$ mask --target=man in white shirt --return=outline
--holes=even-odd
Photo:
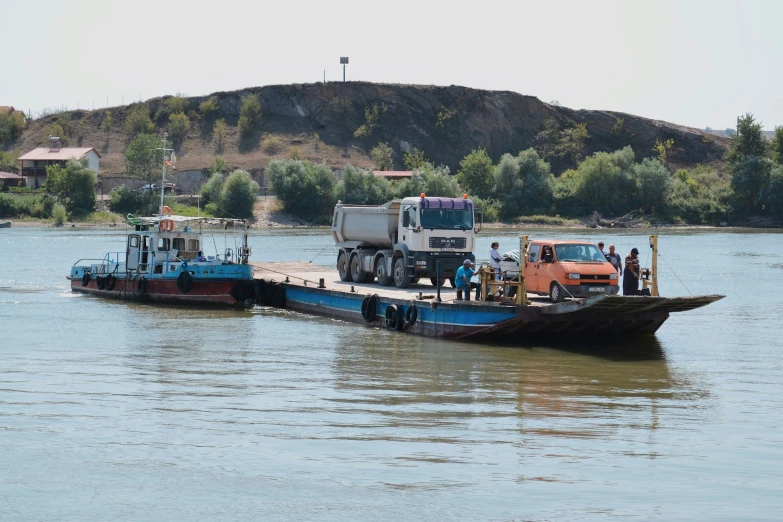
[[[491,244],[490,257],[490,264],[495,272],[495,279],[500,281],[501,277],[501,264],[502,258],[498,250],[499,246],[499,242],[494,242]]]

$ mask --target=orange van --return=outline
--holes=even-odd
[[[529,242],[527,253],[527,267],[525,273],[526,286],[528,293],[549,296],[552,302],[560,302],[567,297],[588,297],[598,295],[616,295],[619,290],[619,280],[617,271],[612,264],[608,262],[596,244],[581,241],[563,240],[559,241],[549,240],[534,240]]]

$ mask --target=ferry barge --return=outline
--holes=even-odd
[[[587,338],[592,334],[611,336],[624,336],[655,333],[672,313],[692,310],[722,299],[722,295],[711,295],[667,298],[658,295],[656,274],[652,269],[644,271],[644,295],[634,296],[602,295],[580,298],[569,298],[556,302],[526,293],[524,274],[516,280],[495,281],[492,268],[484,267],[479,269],[478,299],[473,301],[458,300],[454,289],[417,284],[402,288],[344,281],[337,271],[303,262],[251,263],[255,273],[257,302],[262,305],[273,306],[310,314],[331,317],[376,328],[381,328],[418,335],[456,339],[499,338],[511,343],[519,343],[532,337],[563,338]],[[526,256],[521,256],[520,275],[525,273]],[[651,247],[657,254],[657,238],[651,235]],[[521,251],[525,251],[527,237],[521,236]],[[506,297],[510,289],[516,290],[514,297]]]

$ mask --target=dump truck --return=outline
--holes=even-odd
[[[376,277],[379,285],[405,288],[427,277],[434,286],[442,285],[448,278],[453,288],[457,270],[467,258],[474,262],[475,240],[481,226],[476,226],[473,202],[466,195],[462,198],[427,197],[423,193],[420,197],[408,197],[401,200],[393,200],[379,206],[336,204],[333,215],[332,230],[335,245],[338,249],[337,267],[341,280],[359,283],[371,283]]]

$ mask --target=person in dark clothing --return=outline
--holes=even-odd
[[[625,267],[623,275],[623,295],[638,295],[638,284],[640,272],[640,267],[637,248],[633,248],[630,253],[625,259]]]
[[[610,244],[609,249],[609,253],[605,255],[607,261],[611,263],[615,268],[620,276],[623,272],[622,267],[622,259],[619,254],[616,253],[614,244]]]

